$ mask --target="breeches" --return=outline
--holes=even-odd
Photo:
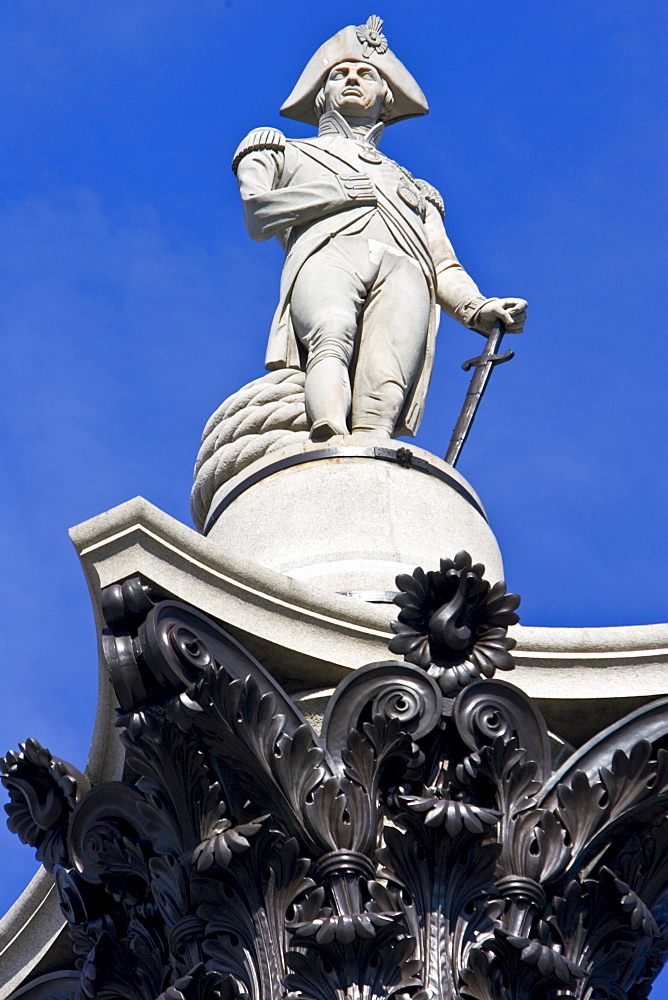
[[[379,242],[359,236],[343,236],[334,238],[305,262],[294,284],[291,299],[291,316],[296,333],[307,352],[306,379],[306,407],[310,420],[330,419],[345,433],[348,413],[351,431],[379,431],[390,436],[419,369],[425,348],[431,305],[428,285],[420,267],[413,259]]]

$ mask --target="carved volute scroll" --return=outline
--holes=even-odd
[[[47,977],[31,986],[31,1000],[59,997],[140,1000],[354,1000],[396,997],[496,1000],[644,998],[666,955],[668,935],[668,698],[648,706],[607,730],[554,772],[545,722],[521,690],[488,674],[513,667],[505,632],[518,601],[500,585],[489,587],[464,553],[432,573],[401,579],[402,641],[409,662],[387,661],[358,668],[337,687],[319,737],[268,672],[212,619],[136,578],[107,589],[105,648],[120,707],[118,725],[127,756],[124,779],[91,787],[83,776],[31,740],[2,760],[2,780],[9,793],[9,824],[52,870],[76,957],[76,968],[63,978]]]

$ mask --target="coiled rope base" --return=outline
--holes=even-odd
[[[191,494],[191,513],[196,527],[202,531],[215,493],[226,482],[257,460],[272,452],[308,439],[308,428],[304,400],[304,372],[292,369],[284,369],[268,373],[246,385],[223,402],[206,424],[194,471],[194,482]]]

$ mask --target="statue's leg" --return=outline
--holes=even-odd
[[[334,435],[348,433],[347,419],[351,403],[351,392],[349,368],[353,356],[359,316],[371,278],[366,241],[341,237],[333,240],[306,261],[297,277],[291,296],[291,316],[296,333],[307,352],[305,391],[305,403],[313,440],[325,440]]]
[[[359,355],[356,368],[352,402],[352,429],[354,433],[369,433],[375,436],[390,437],[402,410],[407,393],[413,384],[424,356],[431,308],[430,295],[426,280],[417,262],[404,255],[385,252],[377,277],[370,291],[362,316]]]

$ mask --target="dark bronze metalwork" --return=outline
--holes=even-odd
[[[392,628],[396,634],[389,644],[390,651],[404,655],[407,660],[420,666],[436,677],[444,693],[451,694],[480,676],[492,677],[497,669],[508,670],[515,666],[510,651],[515,645],[515,641],[507,637],[507,627],[520,621],[515,611],[521,601],[517,594],[507,594],[503,580],[491,586],[483,577],[485,566],[473,563],[467,552],[460,552],[451,560],[441,560],[440,571],[426,573],[418,567],[412,575],[403,574],[397,577],[397,585],[403,591],[393,600],[402,610]]]
[[[514,358],[514,351],[508,350],[502,354],[498,353],[501,343],[506,331],[502,321],[497,321],[481,355],[463,363],[461,368],[465,371],[474,370],[470,385],[460,415],[454,428],[445,458],[448,464],[455,466],[472,427],[477,411],[486,389],[494,367]]]
[[[47,976],[24,988],[26,999],[171,1000],[373,1000],[377,998],[466,998],[470,1000],[620,1000],[645,998],[668,949],[668,698],[644,707],[611,727],[554,770],[542,714],[519,689],[490,675],[513,666],[505,628],[515,619],[516,596],[486,584],[466,553],[430,573],[398,578],[401,628],[391,643],[412,662],[375,662],[350,673],[331,697],[319,737],[273,677],[211,618],[134,578],[105,592],[105,645],[120,706],[118,724],[127,757],[123,780],[89,786],[84,777],[31,740],[2,761],[10,825],[52,869],[76,958],[76,971]]]

